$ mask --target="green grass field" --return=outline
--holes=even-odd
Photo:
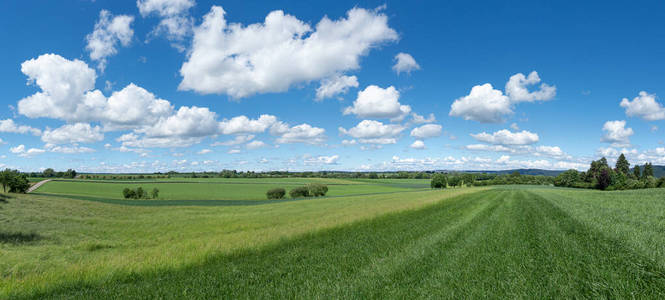
[[[34,192],[47,194],[88,197],[102,199],[123,199],[122,192],[125,187],[134,189],[140,186],[148,191],[158,187],[160,193],[159,200],[266,200],[266,191],[273,188],[281,187],[287,190],[313,182],[327,183],[329,190],[327,196],[365,195],[369,194],[399,192],[425,189],[429,188],[429,182],[425,180],[384,180],[368,181],[333,179],[296,178],[256,179],[225,179],[221,178],[203,179],[193,179],[187,180],[162,179],[143,182],[127,181],[118,181],[104,182],[79,180],[53,181],[41,187]]]
[[[226,298],[605,298],[665,298],[665,191],[661,189],[611,192],[526,186],[507,186],[436,191],[419,191],[312,199],[252,206],[127,206],[40,195],[17,195],[0,206],[0,298]]]

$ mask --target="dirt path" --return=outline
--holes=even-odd
[[[32,186],[27,190],[27,193],[30,193],[37,189],[42,185],[52,180],[50,179],[46,180],[43,180],[39,182],[38,182]]]

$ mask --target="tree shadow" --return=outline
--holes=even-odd
[[[5,203],[9,202],[7,200],[9,199],[13,199],[14,197],[8,195],[2,194],[0,194],[0,203]]]
[[[37,233],[31,232],[33,233],[10,232],[0,232],[0,243],[7,244],[18,245],[25,244],[41,240],[43,237]]]

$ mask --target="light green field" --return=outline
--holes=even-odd
[[[0,273],[0,297],[119,299],[126,298],[627,298],[662,299],[665,293],[665,189],[612,192],[527,186],[503,186],[311,199],[254,206],[139,206],[117,205],[47,196],[19,195],[0,205]]]
[[[213,178],[183,181],[165,180],[156,180],[137,183],[133,181],[110,181],[106,182],[77,180],[65,181],[52,181],[42,186],[34,192],[38,193],[88,197],[106,199],[123,199],[121,191],[125,188],[134,189],[140,187],[148,191],[156,187],[160,191],[159,200],[266,200],[266,193],[269,189],[281,187],[287,190],[313,182],[327,183],[329,190],[327,196],[365,195],[369,194],[399,192],[427,189],[429,183],[416,180],[405,180],[379,181],[375,182],[332,179],[289,178],[263,179],[233,179]]]

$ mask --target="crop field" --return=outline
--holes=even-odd
[[[88,186],[91,193],[100,188],[93,183],[49,182],[35,195],[8,195],[0,206],[0,298],[85,298],[106,299],[129,298],[549,298],[664,298],[665,291],[665,189],[608,192],[536,186],[505,186],[436,190],[422,189],[422,181],[356,181],[340,184],[349,189],[359,185],[359,190],[333,197],[313,198],[246,206],[202,205],[177,206],[125,205],[131,202],[103,203],[53,194],[88,195],[68,189]],[[256,189],[257,184],[247,183],[248,189]],[[369,187],[374,186],[374,193],[366,193]]]
[[[140,187],[149,191],[156,187],[160,192],[159,200],[266,200],[266,193],[269,189],[281,187],[287,190],[310,183],[318,182],[327,184],[329,189],[327,196],[343,196],[412,191],[429,189],[429,180],[377,180],[376,182],[356,180],[304,178],[246,179],[235,179],[213,178],[209,179],[195,178],[188,178],[187,180],[177,179],[162,179],[139,182],[129,181],[61,180],[50,182],[36,190],[37,193],[53,195],[61,195],[87,198],[91,200],[118,199],[123,199],[122,192],[124,188],[134,189]]]

